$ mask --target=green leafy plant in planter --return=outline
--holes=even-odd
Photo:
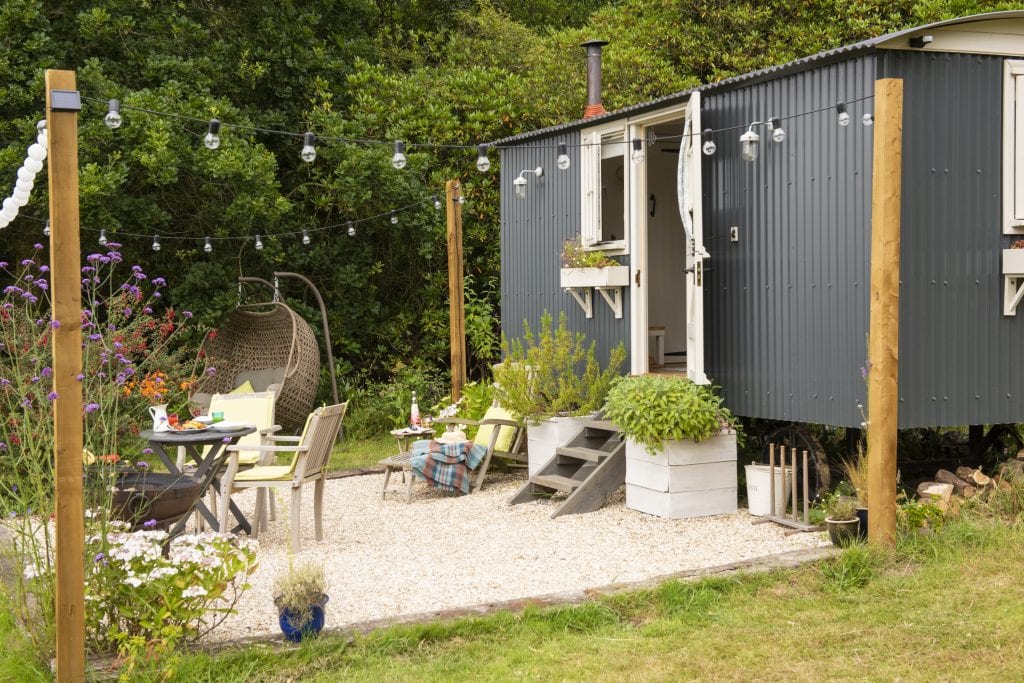
[[[825,515],[825,520],[830,538],[834,545],[841,546],[846,546],[856,541],[858,537],[859,520],[856,513],[856,498],[843,494],[837,487],[837,490],[824,495],[819,504]]]
[[[524,339],[505,343],[505,360],[495,371],[496,384],[494,394],[500,405],[517,418],[533,425],[556,415],[572,416],[588,414],[600,409],[626,357],[625,346],[620,344],[610,351],[608,364],[602,369],[596,357],[596,343],[587,344],[585,334],[570,332],[564,311],[560,316],[558,327],[553,328],[551,315],[545,311],[541,319],[539,334],[534,335],[528,323],[524,320]]]
[[[562,268],[601,268],[621,265],[619,262],[607,256],[602,251],[583,249],[582,239],[578,236],[574,239],[566,240],[563,245],[561,257]]]
[[[715,436],[724,428],[732,426],[734,419],[731,413],[722,403],[723,399],[708,386],[698,385],[686,378],[650,375],[623,377],[616,381],[609,392],[605,406],[605,417],[617,425],[624,436],[637,442],[653,455],[659,452],[665,440],[688,440],[699,442]]]
[[[297,642],[306,636],[318,633],[323,628],[325,617],[324,609],[328,598],[326,593],[327,585],[323,565],[315,564],[306,564],[295,567],[290,561],[288,572],[277,577],[274,583],[274,602],[279,611],[279,624],[287,639]]]

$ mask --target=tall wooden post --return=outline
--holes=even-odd
[[[74,71],[47,70],[45,74],[48,156],[51,280],[53,317],[60,325],[53,329],[53,344],[54,422],[56,557],[56,677],[58,681],[84,681],[84,571],[83,450],[83,416],[82,384],[77,378],[82,369],[82,358],[78,171],[77,112],[63,102],[54,103],[54,91],[62,91],[65,96],[77,90]]]
[[[446,186],[447,233],[450,316],[450,333],[452,392],[452,401],[458,401],[466,381],[466,352],[464,296],[464,267],[461,204],[459,200],[461,196],[461,186],[458,180],[448,180]]]
[[[868,358],[870,365],[868,385],[869,530],[869,542],[889,546],[895,544],[896,526],[898,371],[898,342],[900,254],[901,180],[903,101],[903,81],[899,79],[882,79],[875,82],[875,115],[873,160],[870,317]]]

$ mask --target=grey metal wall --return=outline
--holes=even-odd
[[[865,400],[866,388],[861,373],[867,354],[872,129],[860,125],[861,114],[872,109],[871,97],[875,75],[874,55],[866,55],[745,87],[703,94],[702,125],[716,130],[717,154],[704,158],[704,231],[710,256],[705,284],[706,369],[713,382],[724,388],[727,405],[738,415],[857,427],[863,419],[857,406]],[[788,135],[783,143],[774,143],[767,128],[761,127],[760,158],[751,164],[740,159],[739,137],[750,122],[780,115]],[[853,121],[846,127],[838,127],[834,104],[845,100]],[[739,228],[739,242],[729,241],[729,227]]]
[[[522,338],[524,319],[536,331],[543,311],[550,311],[557,325],[559,311],[567,312],[569,330],[583,333],[597,344],[598,360],[606,364],[611,348],[621,342],[629,346],[629,288],[623,290],[623,318],[616,319],[604,300],[595,294],[593,303],[594,317],[586,320],[581,308],[559,286],[560,253],[564,242],[580,233],[580,198],[579,133],[573,130],[551,138],[532,140],[522,146],[501,150],[501,309],[502,331],[508,339]],[[544,167],[544,176],[539,179],[528,173],[527,198],[516,199],[512,183],[522,169]],[[555,165],[558,142],[566,142],[572,163],[569,169],[560,172]],[[618,257],[624,265],[629,265],[628,257]]]
[[[1024,310],[1015,317],[1002,316],[1001,252],[1013,239],[1001,235],[1002,57],[894,52],[880,56],[879,75],[904,78],[904,124],[901,249],[899,426],[903,427],[1024,422]]]

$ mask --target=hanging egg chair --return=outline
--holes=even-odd
[[[208,406],[209,396],[215,393],[229,393],[249,381],[253,391],[276,391],[275,421],[287,430],[301,428],[313,407],[320,376],[320,355],[317,341],[309,324],[285,304],[278,302],[242,305],[230,313],[216,332],[208,334],[200,349],[208,368],[196,385],[192,398],[193,404]]]

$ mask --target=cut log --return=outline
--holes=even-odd
[[[918,496],[921,501],[934,504],[944,511],[949,510],[950,501],[953,495],[954,489],[953,485],[947,483],[931,482],[923,482],[918,487]]]
[[[956,493],[966,498],[971,498],[976,494],[977,490],[973,485],[948,470],[940,469],[935,473],[935,480],[941,483],[950,484]]]
[[[957,468],[956,475],[962,479],[980,488],[984,488],[989,487],[992,483],[992,479],[986,475],[979,469],[961,466]]]
[[[1000,464],[1000,465],[997,471],[998,476],[1002,478],[1012,478],[1024,475],[1024,460],[1009,460]]]

